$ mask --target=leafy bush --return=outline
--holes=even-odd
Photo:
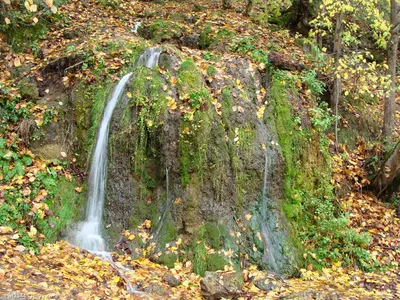
[[[252,51],[256,49],[255,45],[256,43],[257,42],[255,37],[249,36],[242,36],[244,37],[239,37],[233,40],[232,45],[231,47],[232,51],[237,52],[241,54],[245,54],[250,51]]]
[[[304,83],[306,84],[307,88],[311,90],[311,92],[315,95],[320,95],[324,93],[326,86],[323,82],[318,80],[317,75],[315,70],[303,70],[301,74],[301,78]]]

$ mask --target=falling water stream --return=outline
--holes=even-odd
[[[128,73],[118,83],[105,109],[102,121],[97,136],[97,140],[91,164],[89,176],[89,185],[88,200],[85,220],[80,226],[74,235],[74,244],[95,254],[101,256],[104,260],[108,261],[126,282],[128,291],[137,294],[143,293],[135,290],[125,276],[125,271],[132,271],[113,261],[111,255],[106,251],[105,242],[102,236],[102,227],[101,229],[107,176],[107,154],[109,131],[110,124],[114,109],[120,99],[126,85],[133,73]],[[151,68],[158,64],[159,56],[161,52],[161,48],[147,48],[139,58],[136,66],[144,66]]]
[[[122,94],[126,84],[132,75],[132,73],[128,73],[118,83],[105,109],[102,121],[97,136],[97,140],[89,175],[89,184],[88,201],[85,221],[81,225],[75,236],[75,244],[81,248],[94,252],[101,252],[105,251],[105,243],[101,233],[101,227],[104,203],[105,191],[107,176],[107,151],[109,132],[109,128],[113,112]],[[147,48],[139,58],[137,66],[145,66],[149,68],[153,68],[157,64],[161,49],[157,48]]]
[[[261,227],[261,235],[263,239],[264,243],[264,260],[268,262],[272,271],[278,272],[279,269],[276,261],[274,251],[275,247],[273,247],[272,234],[271,230],[270,230],[268,222],[272,222],[269,220],[263,220]],[[262,197],[264,209],[268,210],[271,209],[269,203],[270,202],[267,195],[268,177],[268,151],[266,148],[265,155],[264,180],[263,184]]]
[[[141,21],[137,21],[139,22],[135,22],[135,24],[134,28],[130,31],[136,34],[138,33],[138,30],[140,26],[141,26],[143,22]]]

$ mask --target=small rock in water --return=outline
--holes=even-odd
[[[202,296],[206,299],[212,300],[217,299],[226,298],[230,299],[238,297],[242,293],[243,281],[241,274],[237,272],[206,272],[204,278],[200,282]]]

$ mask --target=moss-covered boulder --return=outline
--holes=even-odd
[[[150,24],[142,24],[138,29],[138,33],[139,35],[156,43],[165,42],[167,41],[172,42],[181,38],[185,32],[185,29],[181,27],[178,23],[172,21],[168,21],[161,19],[155,21]]]
[[[222,62],[224,68],[214,68],[214,81],[206,83],[200,68],[190,59],[177,59],[181,54],[170,49],[171,59],[162,58],[169,64],[168,70],[137,68],[123,97],[115,111],[110,130],[110,151],[105,218],[110,246],[120,241],[119,232],[126,229],[134,231],[146,220],[151,220],[152,230],[146,237],[144,244],[136,240],[130,241],[131,253],[138,247],[154,246],[154,259],[171,266],[178,260],[192,260],[196,273],[203,274],[208,270],[218,270],[229,264],[239,269],[242,260],[257,264],[261,267],[287,276],[296,272],[299,259],[296,238],[283,212],[282,205],[285,166],[279,148],[274,123],[265,123],[262,115],[271,113],[264,106],[265,90],[262,86],[262,76],[247,59],[228,59]]]

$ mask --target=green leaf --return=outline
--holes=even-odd
[[[15,162],[15,166],[14,169],[16,170],[16,174],[18,174],[20,176],[24,175],[24,166],[22,161],[20,160],[19,160]]]
[[[24,155],[22,158],[22,160],[25,166],[29,166],[31,165],[33,161],[31,157],[27,155]]]

